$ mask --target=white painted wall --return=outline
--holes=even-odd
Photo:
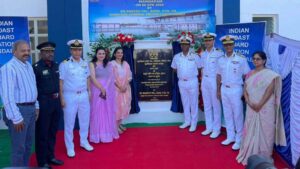
[[[88,15],[89,7],[88,9],[89,1],[90,0],[82,0],[82,24],[83,40],[85,43],[83,45],[83,49],[84,53],[87,53],[91,51],[89,45],[90,38],[89,37],[89,20]],[[87,57],[85,54],[84,57]]]
[[[215,7],[216,21],[216,25],[222,24],[223,22],[223,0],[216,0],[215,3]]]
[[[243,23],[248,22],[252,22],[252,17],[255,15],[272,15],[274,14],[278,16],[277,31],[278,34],[285,37],[296,40],[300,40],[300,30],[299,32],[300,24],[300,1],[298,0],[287,0],[289,1],[283,0],[240,0],[240,22]]]
[[[47,0],[0,0],[0,16],[18,16],[37,17],[47,17]]]

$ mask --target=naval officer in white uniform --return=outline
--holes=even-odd
[[[227,139],[222,142],[222,145],[228,145],[233,142],[232,150],[239,150],[242,136],[243,124],[244,117],[243,112],[243,103],[241,99],[243,93],[243,89],[244,77],[250,70],[246,57],[238,53],[234,52],[234,40],[236,40],[236,37],[231,35],[226,35],[220,38],[223,44],[225,51],[225,55],[218,60],[217,74],[217,78],[218,90],[217,92],[218,98],[222,100],[223,109],[226,127]]]
[[[185,128],[190,126],[189,131],[193,132],[197,129],[198,115],[198,106],[199,88],[198,77],[197,79],[198,74],[198,70],[200,67],[200,58],[197,54],[190,50],[191,42],[193,42],[193,38],[191,34],[182,35],[178,40],[180,42],[182,51],[174,56],[171,66],[177,73],[178,79],[178,84],[182,102],[184,111],[184,123],[178,127]]]
[[[78,117],[80,129],[80,146],[88,151],[92,151],[93,147],[89,143],[87,139],[89,126],[90,114],[89,91],[89,83],[90,73],[88,63],[81,58],[82,54],[82,41],[75,39],[76,40],[71,40],[67,43],[70,48],[71,57],[60,64],[59,68],[60,76],[60,90],[61,102],[64,112],[64,138],[68,157],[74,157],[75,155],[73,139],[73,132],[76,116],[78,113]]]
[[[216,138],[220,135],[221,123],[221,104],[216,95],[217,91],[217,83],[216,79],[217,73],[216,74],[217,68],[217,63],[220,58],[224,55],[222,50],[215,48],[214,46],[216,35],[215,33],[207,33],[203,35],[204,42],[206,49],[201,55],[202,78],[201,87],[202,95],[204,104],[205,122],[206,126],[206,130],[201,133],[203,135],[210,135],[211,138]]]

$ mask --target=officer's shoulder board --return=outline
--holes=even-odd
[[[66,59],[62,62],[64,63],[68,62],[70,59],[68,59],[70,58]]]
[[[190,51],[190,54],[193,55],[199,55],[194,51]]]
[[[219,49],[220,48],[215,48],[215,51],[220,54],[224,55],[224,54],[223,50]]]
[[[237,56],[244,58],[247,58],[245,56],[240,53],[236,53]]]
[[[201,55],[193,51],[193,52],[190,53],[194,56],[192,57],[201,57]]]

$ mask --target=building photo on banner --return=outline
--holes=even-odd
[[[184,2],[180,0],[31,0],[24,1],[13,0],[1,0],[0,9],[0,168],[21,167],[54,168],[133,168],[139,169],[162,168],[206,168],[217,169],[221,167],[238,169],[247,168],[300,168],[300,73],[300,23],[292,18],[299,18],[300,1],[294,0],[286,2],[278,1],[205,0]]]

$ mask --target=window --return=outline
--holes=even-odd
[[[39,60],[39,50],[36,49],[36,46],[41,43],[47,41],[48,41],[48,25],[47,18],[29,18],[29,28],[30,42],[31,50],[32,62],[33,64]]]
[[[254,15],[252,19],[253,22],[265,21],[266,23],[266,34],[274,33],[278,33],[278,15]]]

